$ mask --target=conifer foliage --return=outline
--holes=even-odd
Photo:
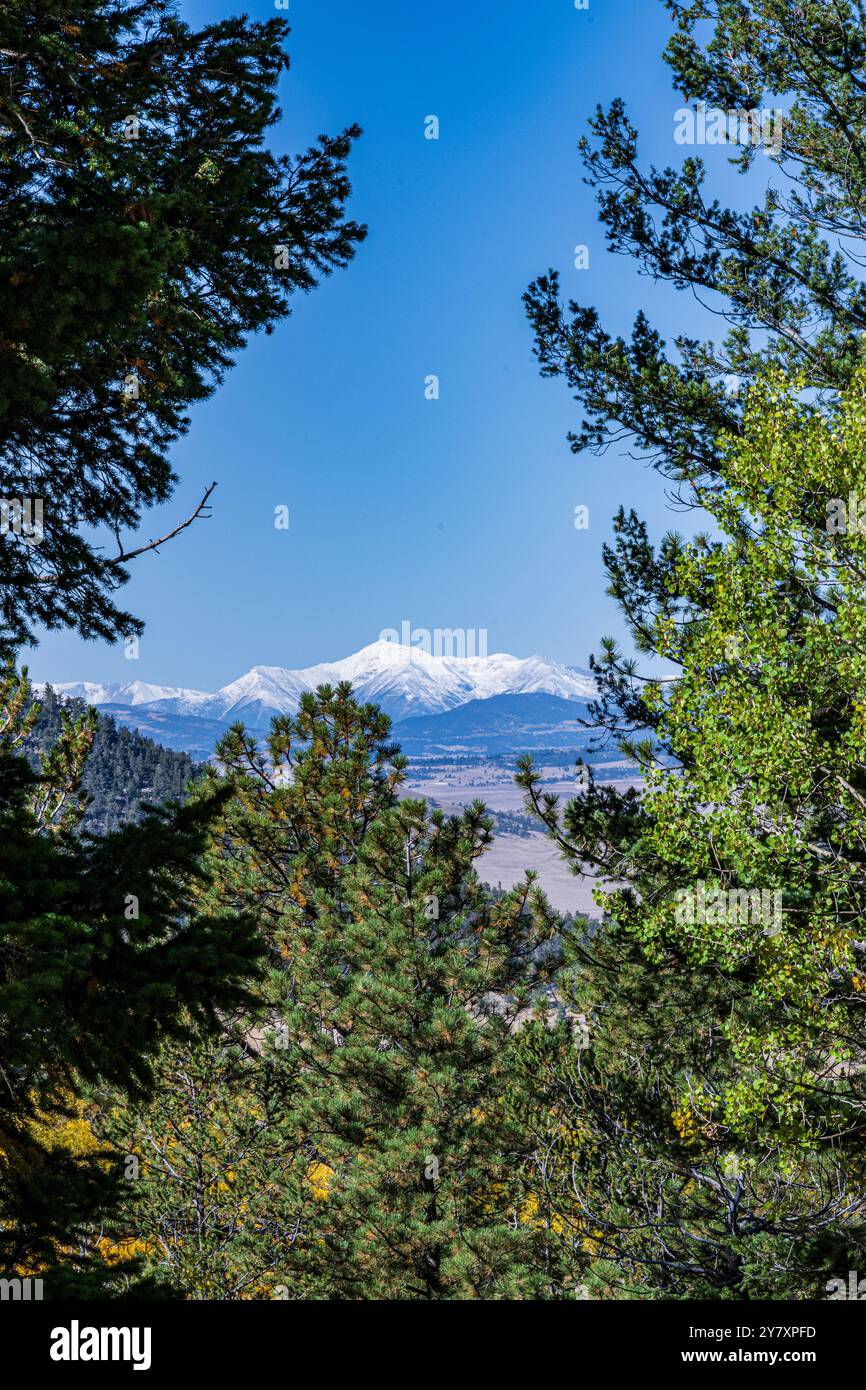
[[[250,334],[271,327],[289,312],[291,297],[350,261],[365,229],[346,217],[346,161],[358,127],[320,138],[296,159],[273,154],[265,142],[280,115],[275,90],[287,66],[285,20],[228,18],[194,30],[170,0],[9,0],[0,10],[0,648],[11,663],[42,626],[112,641],[140,632],[142,623],[115,602],[131,559],[161,543],[124,540],[148,508],[169,499],[176,481],[168,452],[189,426],[188,408],[212,394]],[[222,1021],[252,1003],[263,949],[255,923],[236,907],[205,898],[203,856],[228,790],[212,786],[185,804],[140,813],[136,796],[152,771],[152,801],[182,789],[132,738],[106,739],[90,712],[40,709],[11,665],[0,687],[0,1265],[4,1274],[44,1277],[45,1297],[156,1289],[139,1281],[134,1257],[153,1253],[122,1238],[115,1222],[135,1180],[135,1158],[97,1140],[94,1126],[108,1094],[120,1105],[144,1096],[154,1083],[154,1060],[167,1043],[218,1034]],[[98,835],[93,815],[85,828],[84,764],[94,744],[113,759],[109,777],[128,780],[111,791],[101,829],[133,812],[139,819]],[[172,528],[172,536],[204,512],[211,485],[193,515]]]
[[[490,823],[479,804],[450,819],[416,801],[396,799],[405,763],[388,740],[389,720],[372,706],[359,706],[345,685],[304,696],[297,717],[276,719],[266,753],[238,726],[219,749],[229,792],[207,864],[217,904],[238,903],[257,917],[270,949],[271,968],[256,1011],[232,1020],[219,1047],[163,1054],[163,1083],[151,1105],[112,1113],[108,1132],[143,1156],[143,1191],[134,1210],[147,1216],[135,1238],[155,1245],[158,1232],[172,1232],[170,1257],[199,1296],[239,1296],[238,1289],[291,1298],[434,1299],[550,1296],[553,1289],[549,1232],[531,1198],[531,1143],[508,1091],[515,1022],[547,980],[543,946],[558,924],[531,885],[494,899],[479,883],[474,866],[490,839]],[[203,1221],[201,1174],[207,1175]]]
[[[864,1203],[863,809],[866,804],[863,647],[864,577],[858,497],[862,491],[864,287],[856,266],[862,247],[865,10],[858,0],[791,5],[778,0],[668,1],[678,29],[666,53],[681,91],[726,111],[780,105],[781,137],[767,164],[753,146],[734,152],[744,175],[771,168],[773,187],[750,212],[732,212],[707,195],[705,162],[695,154],[678,170],[643,170],[623,103],[597,114],[584,153],[612,250],[633,255],[648,274],[709,297],[731,325],[723,345],[680,338],[672,355],[641,312],[630,341],[608,337],[593,308],[559,304],[554,275],[537,280],[525,297],[543,373],[564,376],[584,410],[575,450],[629,436],[677,486],[679,502],[706,515],[711,529],[688,542],[672,533],[655,546],[638,515],[621,507],[604,556],[611,587],[641,658],[669,662],[664,680],[604,642],[596,719],[644,771],[645,791],[624,793],[593,783],[563,811],[543,791],[529,761],[519,773],[528,800],[576,871],[588,864],[608,882],[598,899],[611,919],[562,980],[586,1016],[592,1048],[548,1064],[549,1102],[564,1121],[546,1191],[558,1190],[567,1230],[588,1216],[594,1235],[585,1269],[590,1287],[614,1297],[823,1297],[830,1281],[862,1260]]]
[[[23,679],[10,672],[0,687],[0,1042],[4,1076],[0,1109],[0,1268],[15,1273],[44,1275],[49,1296],[103,1292],[130,1274],[121,1258],[115,1271],[105,1255],[101,1233],[111,1229],[124,1169],[121,1154],[66,1142],[67,1127],[85,1120],[94,1089],[111,1085],[137,1095],[149,1088],[152,1057],[163,1039],[214,1024],[217,1010],[231,1009],[248,996],[243,981],[255,974],[261,949],[251,920],[202,910],[193,893],[208,820],[216,813],[213,798],[150,815],[141,824],[98,838],[74,834],[82,769],[92,734],[92,720],[65,721],[61,736],[36,773],[17,750],[36,714]]]
[[[8,652],[32,635],[34,623],[77,628],[84,636],[107,638],[140,630],[136,619],[117,606],[115,592],[128,576],[127,560],[139,547],[120,536],[138,525],[144,509],[167,500],[176,482],[167,453],[189,425],[188,408],[214,391],[248,336],[287,315],[291,297],[350,260],[365,230],[344,215],[349,186],[344,165],[358,128],[323,137],[296,159],[271,154],[264,141],[280,115],[275,89],[288,63],[284,19],[227,18],[195,30],[181,20],[174,0],[7,0],[0,15],[0,495],[24,504],[25,525],[5,536],[0,551],[0,636]]]

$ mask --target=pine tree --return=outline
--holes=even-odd
[[[789,103],[776,160],[790,191],[771,193],[752,214],[734,214],[705,197],[703,162],[690,158],[680,171],[642,173],[622,103],[594,120],[598,145],[584,147],[613,249],[631,252],[655,277],[719,292],[733,327],[722,349],[681,338],[675,362],[641,314],[630,343],[606,337],[593,310],[558,306],[553,278],[537,281],[526,297],[544,373],[565,375],[586,410],[575,449],[631,433],[692,506],[705,509],[714,529],[689,544],[670,534],[655,548],[638,516],[621,508],[603,559],[638,651],[674,663],[674,679],[654,679],[605,641],[595,717],[645,773],[645,791],[622,793],[593,783],[563,811],[543,795],[530,762],[520,771],[527,798],[576,870],[587,863],[618,889],[598,894],[611,920],[562,982],[584,1013],[592,1046],[579,1058],[546,1059],[544,1094],[562,1123],[559,1165],[573,1161],[577,1188],[559,1193],[561,1217],[573,1233],[577,1211],[591,1213],[592,1242],[577,1261],[596,1289],[662,1297],[821,1297],[829,1279],[852,1267],[863,1244],[862,1075],[864,1048],[860,937],[863,809],[866,799],[862,686],[863,575],[857,494],[861,487],[863,285],[824,234],[857,243],[864,103],[857,76],[866,42],[866,16],[860,4],[786,6],[773,0],[718,0],[709,32],[695,29],[707,6],[671,3],[680,28],[667,53],[682,89],[726,110],[759,107],[768,92]],[[725,391],[725,372],[739,375],[739,391]],[[755,150],[740,153],[744,172],[753,166]]]
[[[531,1204],[527,1138],[507,1100],[513,1032],[518,1013],[529,1008],[545,973],[533,958],[550,925],[537,899],[530,905],[528,887],[492,903],[474,875],[474,863],[491,840],[491,824],[477,802],[460,817],[428,816],[423,803],[406,801],[379,820],[366,836],[338,899],[298,929],[295,946],[304,966],[284,1011],[290,1057],[295,1064],[298,1123],[315,1144],[315,1161],[324,1167],[327,1198],[316,1206],[316,1237],[304,1246],[301,1283],[312,1295],[383,1299],[526,1298],[550,1294],[547,1233]]]
[[[0,377],[0,650],[11,657],[41,623],[112,641],[142,627],[114,601],[132,559],[157,543],[127,548],[120,536],[173,491],[169,449],[189,425],[188,409],[218,386],[248,335],[288,314],[291,296],[350,260],[365,230],[344,216],[349,187],[344,166],[358,128],[320,139],[297,160],[272,156],[263,142],[279,116],[275,89],[287,65],[283,20],[225,19],[195,31],[181,21],[171,0],[46,0],[10,0],[0,15]],[[90,716],[61,711],[58,741],[37,726],[25,685],[11,673],[1,689],[7,717],[0,727],[0,1022],[4,1075],[0,1114],[0,1265],[5,1271],[45,1273],[47,1294],[117,1291],[128,1277],[126,1243],[107,1256],[103,1241],[130,1189],[116,1149],[99,1150],[92,1124],[107,1092],[122,1104],[147,1093],[159,1048],[199,1036],[251,1000],[247,985],[262,951],[248,919],[203,901],[200,857],[226,794],[213,786],[182,808],[170,806],[100,838],[82,831],[82,769],[89,747],[101,746],[92,777],[107,802],[104,824],[119,824],[138,809],[123,793],[181,791],[185,776],[164,786],[141,741],[121,736],[108,748]],[[100,529],[114,535],[117,553],[108,553]],[[212,487],[187,523],[202,513]]]
[[[866,178],[862,145],[866,105],[861,76],[866,56],[866,8],[861,0],[799,0],[663,0],[678,26],[664,56],[685,102],[731,113],[782,109],[770,144],[731,144],[728,156],[741,174],[759,178],[760,198],[746,212],[724,207],[707,189],[707,167],[699,153],[690,154],[679,169],[641,166],[638,135],[621,98],[598,110],[579,145],[612,253],[631,257],[645,276],[688,291],[731,325],[722,343],[678,336],[672,354],[642,309],[628,338],[610,336],[592,306],[561,302],[558,275],[553,269],[530,285],[524,299],[543,376],[564,378],[584,412],[580,428],[570,436],[574,452],[603,449],[627,439],[673,482],[713,478],[721,451],[720,435],[738,432],[747,386],[768,364],[804,374],[813,390],[833,394],[852,374],[866,325],[866,287],[856,269],[857,248],[864,236],[859,212]]]
[[[134,1237],[159,1247],[199,1296],[369,1299],[546,1296],[552,1288],[550,1235],[531,1193],[531,1141],[509,1096],[513,1028],[547,977],[542,946],[557,924],[531,885],[493,900],[473,870],[492,833],[480,804],[455,819],[428,813],[423,803],[396,800],[405,762],[388,740],[389,722],[374,706],[358,707],[345,686],[304,696],[296,719],[276,719],[266,756],[240,727],[224,740],[218,752],[232,791],[208,861],[217,902],[243,905],[257,916],[273,962],[257,1011],[230,1020],[219,1045],[192,1050],[165,1049],[158,1095],[149,1106],[114,1111],[106,1123],[115,1141],[143,1154],[146,1184]]]
[[[109,639],[141,630],[138,621],[115,604],[116,589],[129,577],[128,562],[141,548],[124,546],[120,532],[138,526],[144,509],[167,501],[176,482],[167,453],[189,424],[188,409],[218,386],[248,335],[286,316],[293,293],[312,289],[320,276],[348,263],[365,230],[344,216],[349,189],[344,165],[358,128],[321,139],[296,160],[272,155],[263,143],[278,118],[277,85],[287,66],[284,19],[223,18],[197,31],[180,20],[174,0],[7,0],[0,13],[0,378],[0,499],[24,509],[8,523],[0,551],[1,638],[8,653],[31,638],[35,624],[76,628],[83,636]],[[114,554],[92,530],[102,528],[118,541]]]
[[[201,1298],[276,1296],[297,1285],[294,1251],[298,1242],[309,1238],[305,1221],[322,1195],[319,1167],[295,1120],[295,1069],[288,1063],[282,1019],[299,917],[315,915],[314,901],[321,892],[329,902],[338,893],[344,864],[352,860],[369,827],[392,805],[406,765],[389,739],[389,721],[374,707],[357,708],[345,689],[304,697],[296,719],[277,718],[265,749],[238,725],[217,746],[218,765],[193,790],[193,797],[224,795],[221,815],[213,824],[205,865],[209,875],[208,902],[220,913],[246,907],[255,917],[267,951],[268,969],[250,1008],[225,1014],[218,1038],[165,1047],[158,1061],[158,1083],[147,1105],[132,1104],[123,1096],[103,1105],[98,1128],[111,1142],[141,1159],[141,1181],[128,1191],[125,1230],[137,1243],[154,1251],[153,1263],[176,1285]]]
[[[249,996],[244,981],[255,973],[260,954],[253,923],[240,915],[206,913],[195,899],[199,859],[219,797],[149,815],[141,824],[98,839],[75,834],[82,767],[93,732],[93,719],[65,720],[59,741],[44,755],[38,774],[17,751],[38,711],[30,705],[26,681],[10,672],[0,686],[0,1037],[4,1083],[0,1100],[0,1268],[7,1274],[42,1276],[47,1297],[103,1295],[126,1288],[136,1268],[109,1239],[127,1175],[122,1154],[91,1142],[67,1143],[69,1131],[89,1132],[87,1119],[95,1091],[110,1086],[130,1095],[145,1095],[152,1081],[152,1060],[164,1039],[187,1037],[198,1028],[215,1026],[217,1011],[235,1008]]]

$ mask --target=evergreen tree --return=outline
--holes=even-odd
[[[165,1049],[158,1095],[148,1107],[112,1111],[107,1132],[143,1157],[146,1192],[136,1204],[135,1238],[155,1248],[200,1296],[322,1298],[477,1298],[546,1295],[552,1290],[550,1235],[531,1194],[531,1144],[508,1097],[513,1028],[547,975],[540,945],[553,933],[555,921],[531,886],[493,899],[479,883],[473,867],[491,836],[480,804],[452,819],[396,797],[405,762],[388,741],[389,720],[373,707],[359,707],[345,686],[304,696],[297,718],[275,720],[266,757],[239,727],[218,749],[232,790],[209,860],[217,900],[256,912],[273,962],[257,1012],[227,1022],[221,1043],[204,1050]]]
[[[548,1234],[531,1203],[527,1138],[507,1100],[513,1031],[518,1013],[530,1008],[544,970],[534,965],[534,953],[551,928],[538,901],[528,904],[528,890],[510,893],[493,905],[475,877],[473,864],[491,840],[491,826],[478,802],[457,818],[436,811],[428,818],[423,803],[405,801],[370,828],[338,899],[298,929],[297,946],[304,967],[284,1012],[290,1057],[295,1061],[297,1118],[326,1173],[327,1199],[317,1205],[316,1238],[305,1244],[300,1279],[310,1294],[370,1299],[543,1297],[551,1293]]]
[[[289,1065],[283,1021],[286,992],[291,986],[297,919],[315,914],[314,901],[319,892],[330,902],[338,893],[344,865],[352,861],[370,825],[392,806],[406,765],[389,739],[389,721],[374,707],[357,708],[345,690],[304,697],[296,719],[278,718],[264,750],[238,725],[217,746],[218,764],[194,790],[195,797],[230,791],[212,831],[206,865],[210,877],[209,900],[222,913],[246,906],[254,915],[267,950],[268,969],[251,1008],[225,1015],[218,1039],[162,1049],[157,1087],[148,1105],[135,1105],[120,1097],[103,1105],[98,1129],[117,1146],[140,1157],[141,1181],[128,1191],[126,1230],[136,1243],[151,1250],[154,1265],[198,1298],[276,1296],[289,1287],[297,1297],[294,1248],[309,1237],[310,1212],[324,1194],[313,1145],[300,1136],[295,1116],[295,1068]]]
[[[217,1011],[237,1007],[248,995],[242,981],[255,972],[260,953],[252,922],[243,916],[205,912],[193,895],[208,823],[217,810],[219,795],[148,816],[141,824],[98,839],[74,834],[82,766],[92,734],[92,719],[64,720],[61,736],[36,773],[17,751],[35,716],[24,679],[9,672],[0,687],[0,1040],[4,1083],[0,1097],[0,1268],[6,1273],[43,1276],[46,1296],[103,1294],[125,1288],[134,1269],[117,1245],[113,1261],[106,1251],[126,1172],[121,1155],[109,1148],[66,1141],[71,1128],[85,1129],[93,1089],[112,1085],[133,1096],[147,1093],[154,1054],[165,1039],[187,1037],[196,1027],[215,1027]]]
[[[594,310],[559,306],[553,277],[536,282],[526,297],[544,373],[565,375],[586,410],[575,449],[630,432],[691,505],[706,510],[717,538],[667,536],[656,549],[638,516],[620,509],[604,564],[639,651],[674,663],[675,679],[652,679],[605,641],[596,718],[645,771],[643,794],[591,785],[561,813],[526,761],[519,776],[529,801],[576,870],[587,863],[618,889],[598,894],[610,921],[563,981],[584,1011],[591,1044],[585,1055],[546,1056],[544,1095],[564,1121],[558,1160],[576,1177],[559,1192],[561,1217],[573,1234],[587,1214],[592,1234],[579,1259],[597,1289],[662,1297],[818,1297],[862,1255],[864,1191],[862,1143],[864,1033],[861,979],[862,814],[866,799],[862,686],[863,572],[857,496],[863,485],[862,285],[840,251],[858,240],[863,98],[857,76],[866,39],[863,6],[721,0],[712,6],[670,3],[680,28],[667,53],[682,89],[712,106],[752,109],[771,96],[787,103],[776,164],[791,182],[748,215],[729,213],[703,194],[704,164],[691,158],[680,171],[642,173],[622,103],[596,116],[597,147],[584,146],[611,244],[675,285],[718,290],[733,327],[722,349],[681,338],[675,362],[641,314],[630,344],[604,335]],[[720,378],[733,370],[742,388],[729,396]],[[744,171],[753,165],[754,148],[739,155]]]
[[[159,542],[127,549],[120,536],[174,488],[168,450],[189,425],[188,408],[215,390],[247,336],[286,315],[292,294],[350,260],[365,230],[344,217],[349,188],[344,165],[357,129],[321,139],[296,161],[271,155],[263,142],[279,116],[275,88],[287,64],[283,20],[226,19],[195,31],[181,21],[172,0],[10,0],[0,15],[0,349],[3,361],[0,401],[0,647],[9,655],[42,624],[112,641],[142,626],[114,603],[131,559]],[[4,1075],[0,1114],[0,1268],[47,1275],[47,1293],[116,1291],[128,1277],[128,1245],[104,1247],[120,1201],[127,1197],[115,1149],[100,1150],[91,1130],[98,1097],[108,1090],[122,1102],[146,1094],[160,1047],[200,1035],[252,999],[244,982],[256,971],[261,949],[248,918],[204,902],[199,859],[227,793],[213,786],[184,807],[170,806],[101,838],[82,832],[82,768],[89,748],[107,742],[88,713],[75,720],[61,710],[57,743],[50,747],[25,687],[10,671],[0,695],[0,1022]],[[153,801],[180,789],[186,778],[162,774],[140,740],[117,737],[104,750],[114,788],[106,823],[137,808],[116,798],[145,792],[152,777]]]
[[[0,377],[0,500],[25,505],[24,517],[10,520],[0,551],[0,636],[8,651],[32,638],[34,624],[76,628],[82,635],[112,640],[141,626],[115,603],[115,591],[128,577],[128,561],[146,547],[125,548],[120,533],[139,524],[143,509],[166,501],[175,483],[167,452],[189,425],[187,410],[215,390],[247,336],[287,315],[291,296],[350,259],[365,230],[343,216],[349,188],[344,165],[357,128],[320,140],[296,160],[272,155],[263,142],[280,115],[275,89],[287,65],[284,19],[226,18],[196,31],[180,20],[174,0],[7,0],[0,13]]]
[[[866,98],[861,77],[866,55],[866,8],[861,0],[798,0],[664,0],[678,27],[664,54],[678,90],[691,105],[733,114],[776,109],[770,144],[729,145],[730,159],[742,174],[772,173],[772,186],[761,176],[761,196],[747,212],[726,208],[706,190],[707,170],[702,157],[690,154],[679,169],[642,168],[636,131],[620,98],[597,111],[579,145],[612,253],[632,257],[643,274],[692,294],[731,325],[722,343],[677,337],[672,355],[642,309],[629,338],[608,335],[593,307],[561,302],[557,272],[538,277],[524,296],[543,376],[563,376],[584,412],[580,428],[570,436],[573,450],[600,450],[627,439],[675,483],[714,476],[723,433],[737,433],[747,385],[770,363],[804,375],[812,389],[832,393],[849,379],[866,325],[866,289],[856,267],[864,232],[859,212],[864,194],[863,126],[866,121]]]

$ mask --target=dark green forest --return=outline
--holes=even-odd
[[[81,786],[88,802],[81,823],[81,829],[98,835],[115,830],[127,823],[141,819],[143,803],[162,804],[171,800],[180,801],[198,768],[188,754],[167,749],[136,731],[117,725],[110,715],[99,714],[95,726],[92,745],[84,767]],[[49,685],[38,698],[39,713],[22,747],[33,765],[57,742],[62,730],[61,708],[73,722],[83,716],[86,706],[79,698],[61,700]]]

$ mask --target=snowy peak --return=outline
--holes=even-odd
[[[197,707],[213,698],[210,694],[190,689],[160,686],[138,681],[104,684],[84,681],[54,684],[53,688],[57,693],[72,698],[79,698],[91,705],[116,704],[127,707],[133,707],[171,700],[188,705],[188,712],[195,712]]]
[[[334,685],[347,680],[359,700],[375,703],[395,719],[446,712],[472,700],[484,700],[495,696],[542,693],[582,703],[595,695],[595,681],[586,673],[537,656],[518,658],[508,654],[456,656],[434,655],[420,647],[380,639],[347,658],[298,670],[259,665],[214,693],[152,685],[137,681],[104,685],[88,682],[55,685],[58,694],[81,697],[92,705],[147,706],[155,713],[185,714],[225,721],[242,720],[254,727],[267,725],[274,714],[295,712],[302,694],[326,683]]]

